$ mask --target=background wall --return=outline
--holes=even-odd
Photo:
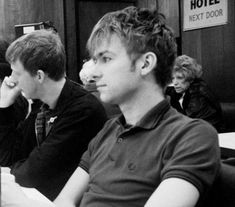
[[[157,3],[158,11],[162,13],[166,16],[166,23],[174,30],[175,34],[176,37],[180,37],[180,19],[179,14],[179,1],[177,0],[158,0],[158,5]]]
[[[0,0],[0,38],[4,38],[10,42],[15,39],[15,34],[14,25],[32,23],[36,23],[49,20],[53,22],[59,33],[64,42],[64,13],[63,0]]]
[[[186,54],[195,58],[201,63],[204,70],[203,76],[215,93],[221,102],[235,102],[235,0],[228,0],[228,24],[220,26],[216,26],[202,29],[198,29],[184,32],[182,30],[182,53]]]

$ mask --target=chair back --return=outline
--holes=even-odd
[[[202,206],[205,207],[235,207],[235,164],[234,160],[224,161],[221,165],[221,169],[219,177],[217,179],[214,184],[210,193],[205,202]]]

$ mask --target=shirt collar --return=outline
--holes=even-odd
[[[169,102],[165,99],[159,103],[153,107],[153,108],[148,111],[140,121],[135,124],[137,125],[130,127],[132,126],[127,126],[124,116],[122,114],[117,120],[117,122],[125,128],[129,128],[138,127],[147,129],[151,129],[155,127],[161,121],[163,116],[166,112],[168,109],[169,111],[170,106]]]
[[[53,111],[51,112],[55,113],[59,111],[61,111],[61,110],[64,106],[69,99],[70,101],[73,91],[74,84],[72,84],[76,82],[74,82],[72,81],[67,78],[66,77],[66,81],[59,96],[58,100],[54,109],[50,111]],[[80,84],[78,84],[76,83],[78,85]]]

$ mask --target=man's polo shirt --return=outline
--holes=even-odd
[[[121,206],[119,207],[132,206],[143,206],[161,182],[165,179],[174,177],[186,180],[194,185],[202,195],[211,186],[216,176],[220,166],[219,164],[220,154],[218,144],[218,138],[215,129],[205,122],[201,120],[193,120],[177,112],[175,109],[171,108],[168,102],[165,100],[158,104],[152,109],[134,126],[127,125],[123,116],[113,120],[108,121],[100,132],[90,143],[88,149],[83,155],[79,166],[89,173],[90,177],[89,187],[88,191],[84,193],[80,206],[92,207]]]

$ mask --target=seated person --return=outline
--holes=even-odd
[[[200,118],[210,123],[216,128],[218,132],[223,132],[224,128],[221,106],[217,99],[207,85],[201,78],[202,72],[202,67],[198,64],[196,60],[186,55],[182,55],[177,57],[173,68],[172,81],[173,86],[167,87],[166,91],[166,95],[170,96],[170,102],[172,106],[180,112],[192,118]]]
[[[0,39],[0,87],[2,82],[6,76],[10,76],[11,72],[11,68],[8,62],[6,61],[5,56],[6,51],[9,45],[10,44],[6,41],[2,39]],[[16,125],[20,122],[20,121],[25,119],[28,113],[28,108],[29,104],[27,100],[20,94],[13,105],[13,106],[15,110],[15,115],[13,119],[14,120]],[[1,95],[0,93],[0,97],[1,99]]]
[[[12,173],[20,185],[27,187],[35,187],[52,201],[58,194],[71,175],[78,166],[81,156],[86,149],[89,142],[98,132],[103,126],[107,118],[105,111],[100,101],[77,84],[66,77],[65,70],[65,52],[62,43],[58,34],[48,30],[36,30],[17,39],[8,48],[6,54],[6,58],[11,65],[12,72],[10,77],[5,77],[1,87],[0,110],[0,165],[10,167]],[[26,98],[34,100],[31,112],[25,120],[15,127],[14,122],[14,118],[15,111],[13,105],[22,92]]]
[[[94,61],[91,59],[84,63],[82,68],[79,74],[80,78],[81,82],[82,81],[84,88],[100,99],[100,95],[97,89],[95,81],[93,77],[92,76],[92,70],[94,69],[95,65]],[[108,118],[113,118],[121,114],[121,112],[118,106],[116,105],[102,102],[107,114]]]
[[[163,16],[156,11],[142,8],[130,7],[118,11],[107,13],[95,26],[87,43],[90,55],[95,62],[95,67],[91,74],[94,79],[102,101],[106,103],[117,104],[120,108],[122,115],[106,122],[105,126],[89,144],[87,151],[83,154],[79,166],[73,174],[59,195],[54,202],[57,207],[108,207],[112,206],[121,207],[194,207],[203,199],[212,185],[220,169],[220,154],[216,130],[208,123],[199,119],[192,119],[174,110],[165,98],[164,89],[171,79],[171,72],[176,53],[176,44],[172,31],[165,23]],[[4,193],[4,202],[12,202],[11,193]],[[20,199],[22,204],[27,201]]]

